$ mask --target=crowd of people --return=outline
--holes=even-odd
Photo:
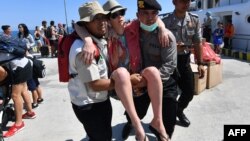
[[[111,124],[112,114],[112,108],[110,96],[117,96],[125,108],[125,114],[127,121],[122,130],[122,137],[125,141],[134,127],[136,140],[143,141],[148,141],[146,134],[140,121],[146,116],[149,105],[152,104],[153,114],[152,120],[149,124],[148,128],[156,136],[159,141],[169,141],[173,135],[177,117],[182,126],[188,127],[191,123],[184,111],[192,100],[194,93],[194,75],[190,66],[190,58],[191,50],[194,49],[200,79],[204,77],[204,71],[202,55],[202,29],[198,16],[188,12],[191,0],[172,0],[175,10],[161,19],[157,16],[161,10],[161,6],[157,0],[137,0],[137,19],[129,22],[125,22],[126,8],[121,5],[115,0],[107,0],[103,7],[96,1],[87,2],[80,6],[78,10],[80,19],[77,21],[72,21],[72,25],[80,38],[75,40],[71,47],[69,55],[69,71],[72,76],[68,84],[68,89],[74,113],[83,126],[90,140],[99,141],[108,141],[112,140],[112,128]],[[14,72],[17,80],[13,80],[12,85],[12,98],[14,102],[16,120],[12,127],[3,136],[8,137],[13,135],[24,127],[24,123],[21,118],[35,118],[36,114],[33,110],[43,101],[42,92],[38,78],[31,75],[32,61],[33,56],[28,51],[36,44],[39,49],[46,45],[50,47],[50,56],[54,58],[57,54],[58,38],[67,35],[64,24],[60,24],[56,27],[54,21],[50,21],[50,26],[47,27],[47,22],[42,20],[42,26],[36,26],[34,34],[34,40],[26,25],[21,23],[18,26],[19,31],[18,36],[19,40],[24,39],[26,44],[26,53],[24,57],[11,61],[16,67]],[[211,13],[207,13],[208,19],[204,25],[203,36],[209,42],[212,35],[216,53],[220,54],[223,41],[226,48],[232,44],[231,40],[234,32],[232,21],[229,21],[224,31],[223,23],[218,22],[218,27],[211,33]],[[11,38],[11,31],[10,26],[6,25],[1,27],[4,32],[1,38]],[[1,80],[7,78],[8,71],[1,67]],[[27,112],[22,115],[23,105],[22,100],[24,100]],[[32,101],[28,93],[28,89],[32,94]],[[179,86],[181,93],[177,91]]]
[[[15,46],[19,48],[24,50],[23,56],[17,56],[6,63],[2,64],[1,65],[1,82],[7,82],[5,83],[1,83],[1,89],[10,83],[11,87],[11,97],[13,101],[14,108],[15,114],[15,122],[3,135],[4,137],[8,137],[12,136],[16,133],[24,128],[24,123],[22,119],[32,119],[36,117],[36,114],[33,109],[37,108],[39,104],[43,102],[42,91],[38,77],[33,72],[33,60],[35,56],[32,55],[33,49],[35,46],[39,49],[44,45],[51,47],[51,56],[55,56],[56,50],[56,46],[58,38],[66,35],[65,25],[58,23],[58,31],[54,25],[54,21],[50,21],[50,27],[46,28],[46,21],[42,21],[42,27],[36,26],[34,34],[31,33],[26,24],[22,23],[18,24],[18,32],[16,36],[12,35],[12,30],[10,25],[2,25],[2,30],[3,32],[0,36],[1,50],[5,47],[10,47]],[[50,39],[47,35],[48,30],[51,30],[51,35]],[[5,59],[4,58],[4,51],[1,51],[1,58]],[[4,96],[0,96],[1,104]],[[23,115],[23,107],[27,111]],[[10,67],[7,67],[7,63],[8,63]],[[32,96],[29,95],[29,91],[30,92]]]
[[[203,38],[205,38],[207,42],[210,42],[214,44],[214,49],[215,53],[220,55],[223,47],[228,49],[232,49],[232,39],[234,35],[235,31],[234,27],[232,23],[232,20],[228,20],[226,21],[226,25],[225,27],[222,21],[218,21],[217,23],[217,27],[212,31],[212,23],[213,19],[212,14],[211,12],[207,12],[206,15],[207,16],[204,21],[203,26]],[[212,36],[212,40],[211,42],[211,38]]]
[[[8,25],[2,25],[3,34],[0,35],[1,48],[8,47],[12,47],[14,46],[19,48],[19,50],[23,49],[23,55],[18,56],[8,62],[10,65],[1,64],[1,74],[3,74],[1,80],[7,83],[11,84],[11,97],[13,101],[15,114],[15,123],[8,129],[9,130],[2,135],[5,137],[9,137],[14,135],[18,131],[23,129],[25,125],[22,119],[32,119],[36,117],[36,114],[33,109],[34,108],[38,107],[38,103],[40,103],[43,101],[41,88],[39,84],[38,78],[33,74],[32,63],[32,59],[28,59],[33,57],[29,52],[29,51],[35,43],[33,37],[30,33],[29,30],[25,24],[22,23],[18,25],[19,32],[18,32],[17,38],[12,37],[11,32],[11,27]],[[23,109],[25,103],[25,107],[26,113],[23,114]],[[32,99],[29,93],[30,90],[32,93]],[[4,55],[4,52],[1,52],[1,55]],[[1,88],[5,86],[4,84]],[[23,103],[24,100],[24,105]]]
[[[48,47],[48,52],[51,52],[51,57],[56,56],[58,38],[65,36],[67,33],[65,28],[65,24],[58,23],[58,28],[54,25],[54,21],[51,21],[49,27],[47,27],[47,22],[42,20],[42,26],[36,26],[35,29],[34,34],[30,32],[30,31],[26,24],[22,23],[18,24],[18,32],[16,36],[12,35],[12,30],[10,25],[2,25],[1,27],[3,32],[0,35],[1,48],[7,46],[15,46],[19,48],[24,50],[24,55],[15,57],[6,63],[2,64],[0,69],[1,71],[1,89],[0,104],[3,104],[3,100],[5,96],[3,95],[5,87],[10,84],[11,86],[11,98],[13,102],[15,114],[15,123],[1,136],[8,137],[12,136],[16,133],[24,128],[24,123],[22,119],[32,119],[36,117],[36,114],[33,109],[37,108],[39,104],[43,102],[42,89],[38,77],[33,72],[33,60],[35,56],[31,55],[36,47],[38,51],[44,46]],[[1,51],[1,58],[5,59],[4,55],[5,52]],[[23,114],[23,109],[27,112]],[[11,67],[6,67],[9,65]]]
[[[50,21],[50,25],[48,27],[47,25],[47,21],[42,21],[42,25],[39,27],[40,26],[36,26],[34,34],[35,40],[37,44],[38,50],[40,50],[40,51],[43,57],[43,52],[45,52],[44,54],[48,56],[55,57],[57,56],[58,40],[64,36],[68,34],[66,28],[66,24],[58,23],[57,26],[56,26],[54,21]],[[45,49],[40,49],[43,47]]]

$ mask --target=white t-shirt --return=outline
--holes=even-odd
[[[100,56],[98,60],[94,59],[90,65],[85,65],[83,61],[81,59],[79,54],[81,51],[84,44],[82,40],[78,39],[74,41],[70,50],[69,57],[69,73],[72,74],[77,74],[76,77],[70,79],[68,85],[68,89],[70,94],[71,102],[76,105],[81,106],[86,105],[92,103],[96,103],[105,101],[108,97],[108,92],[106,91],[101,91],[97,92],[92,90],[88,85],[88,81],[89,82],[100,79],[107,79],[108,77],[108,72],[106,63],[104,57]]]
[[[19,67],[24,68],[27,64],[29,60],[27,59],[29,58],[24,57],[22,58],[17,58],[13,60],[12,60],[10,64],[12,69],[14,70],[18,69],[16,68]]]

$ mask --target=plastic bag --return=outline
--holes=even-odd
[[[206,42],[207,43],[203,43],[203,61],[206,62],[214,61],[217,63],[215,64],[220,64],[221,60],[222,59],[218,56],[217,55],[211,48],[209,44]]]

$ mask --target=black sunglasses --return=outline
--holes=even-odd
[[[113,19],[117,18],[119,16],[124,16],[125,14],[125,10],[121,10],[119,11],[118,11],[114,13],[113,13],[109,16]]]

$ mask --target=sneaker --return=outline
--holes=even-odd
[[[45,100],[43,98],[39,98],[38,100],[37,98],[37,103],[39,104],[43,102]]]
[[[26,119],[32,119],[36,118],[36,116],[35,112],[30,112],[32,113],[27,112],[21,116],[23,117],[21,118]]]
[[[38,103],[32,103],[32,109],[34,109],[38,107],[39,106]]]
[[[23,123],[19,126],[16,126],[16,124],[13,124],[6,133],[5,132],[3,136],[6,137],[11,137],[12,136],[23,129],[24,129],[24,122],[21,122]]]

